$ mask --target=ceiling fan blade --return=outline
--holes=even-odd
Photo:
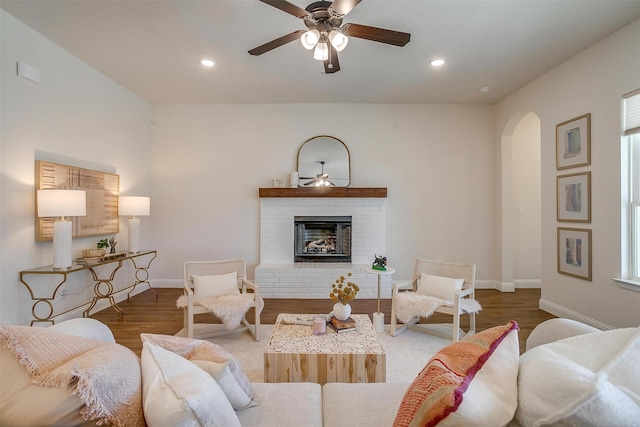
[[[283,11],[299,18],[303,18],[310,15],[306,10],[284,0],[258,0]]]
[[[331,15],[335,14],[342,18],[345,14],[346,15],[358,5],[362,0],[335,0],[332,4],[328,9]]]
[[[347,23],[342,26],[342,32],[348,36],[379,42],[402,47],[406,45],[410,40],[411,34],[402,32],[374,27],[358,24]]]
[[[255,48],[248,51],[250,55],[258,56],[295,40],[299,40],[300,36],[306,31],[298,30],[293,32],[279,38],[273,40]]]
[[[326,74],[331,74],[340,71],[340,67],[338,59],[337,50],[329,42],[329,58],[324,61],[324,69]]]

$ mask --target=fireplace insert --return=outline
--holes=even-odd
[[[351,230],[352,216],[295,216],[294,221],[294,262],[351,262]]]

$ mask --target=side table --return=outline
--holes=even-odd
[[[364,270],[370,274],[375,274],[378,276],[377,280],[378,284],[377,301],[377,312],[373,314],[373,325],[377,333],[378,332],[384,332],[384,313],[381,312],[380,308],[380,304],[381,276],[387,274],[391,274],[395,272],[395,268],[386,267],[386,270],[379,270],[368,267]]]

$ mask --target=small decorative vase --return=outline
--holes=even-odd
[[[349,318],[349,317],[351,313],[351,306],[348,304],[343,304],[339,302],[334,305],[333,309],[333,313],[336,318],[343,321]]]

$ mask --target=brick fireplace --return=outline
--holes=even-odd
[[[351,279],[360,286],[359,298],[377,298],[377,275],[365,273],[364,269],[371,266],[375,255],[385,254],[385,234],[386,226],[385,215],[386,189],[356,189],[335,187],[322,189],[310,188],[260,189],[260,264],[255,271],[255,281],[260,287],[261,296],[271,298],[328,298],[330,286],[340,275],[353,274]],[[350,217],[351,251],[351,262],[336,262],[326,263],[294,261],[295,217],[332,217]],[[391,277],[382,276],[382,295],[388,297],[391,285]]]

